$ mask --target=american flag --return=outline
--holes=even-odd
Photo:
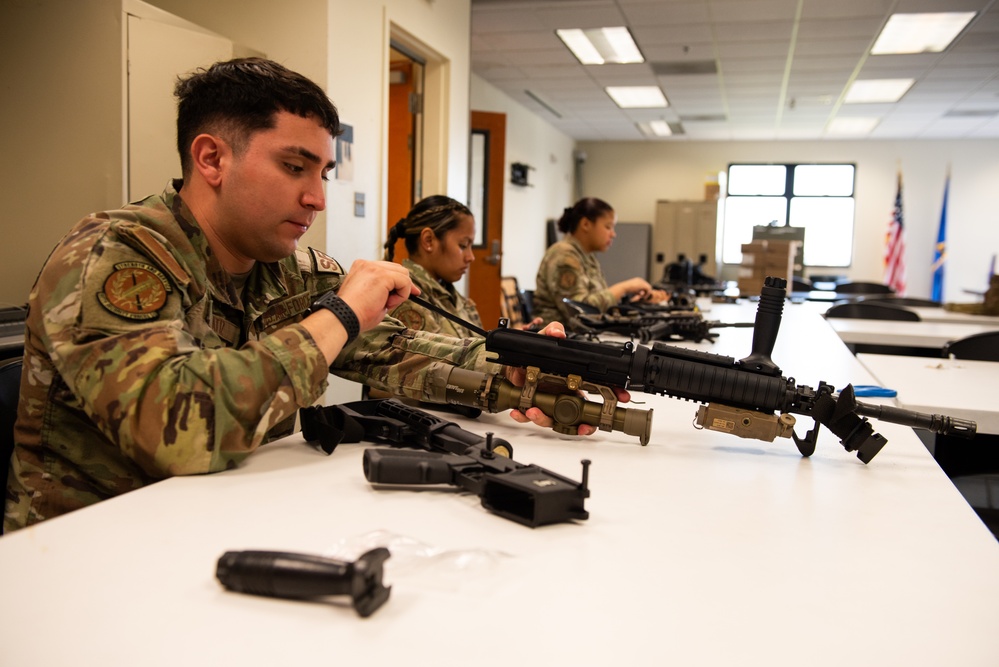
[[[897,190],[891,222],[889,224],[886,240],[884,283],[894,289],[896,294],[903,295],[905,290],[904,237],[902,202],[902,175],[899,171],[897,186]]]

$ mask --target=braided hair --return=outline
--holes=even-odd
[[[558,230],[568,235],[574,233],[580,222],[584,217],[594,222],[603,215],[613,212],[613,208],[606,202],[600,199],[592,197],[586,197],[578,201],[571,207],[565,208],[563,214],[557,224]]]
[[[444,234],[458,225],[460,215],[473,215],[468,207],[454,199],[443,195],[434,195],[425,198],[416,204],[405,217],[401,219],[389,230],[388,238],[384,246],[385,250],[384,258],[390,262],[394,257],[397,240],[403,238],[408,254],[412,255],[417,252],[421,230],[429,227],[438,239],[443,238]]]

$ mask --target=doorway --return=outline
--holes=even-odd
[[[388,171],[388,187],[386,208],[387,232],[423,197],[422,189],[423,149],[423,106],[425,61],[393,41],[390,48],[389,69]],[[395,260],[400,262],[408,256],[403,243],[398,243],[395,249]]]
[[[484,326],[487,330],[495,327],[500,317],[503,228],[503,210],[506,114],[472,111],[471,116],[469,192],[469,206],[476,220],[476,235],[473,252],[475,258],[469,270],[469,297],[476,303]]]

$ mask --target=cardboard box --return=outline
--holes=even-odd
[[[743,257],[742,263],[737,270],[737,283],[742,295],[755,295],[760,293],[766,277],[777,277],[790,281],[794,274],[795,264],[795,257],[800,245],[798,241],[755,240],[741,246]]]

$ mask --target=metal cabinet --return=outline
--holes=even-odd
[[[665,267],[670,263],[676,261],[679,254],[683,254],[696,265],[702,255],[707,256],[702,270],[706,275],[718,276],[716,254],[717,222],[717,201],[677,201],[659,200],[656,206],[656,217],[653,227],[652,244],[648,278],[650,282],[656,282],[662,279]]]

